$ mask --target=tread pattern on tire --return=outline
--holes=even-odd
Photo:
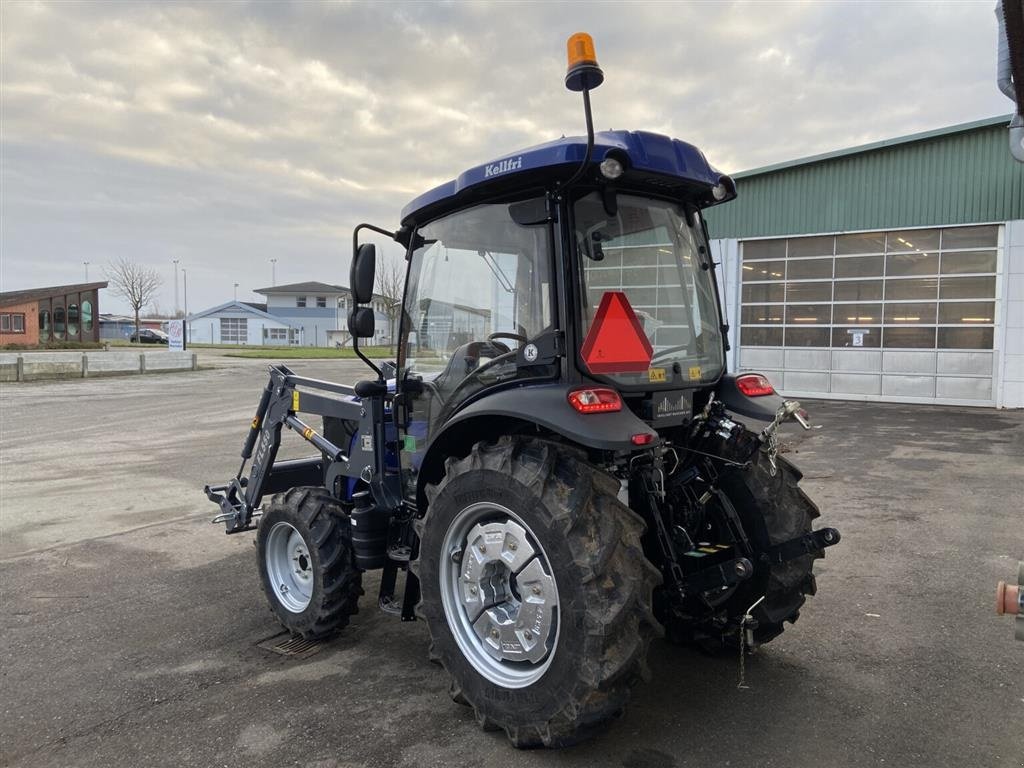
[[[798,485],[803,473],[784,457],[776,457],[777,473],[771,475],[769,462],[763,456],[741,480],[757,502],[767,531],[769,545],[774,545],[811,532],[813,520],[821,516],[818,507]],[[765,600],[758,609],[759,624],[754,631],[755,641],[759,644],[766,643],[783,632],[785,622],[795,623],[807,596],[815,593],[816,585],[812,570],[814,559],[824,557],[821,551],[813,555],[804,555],[781,564],[770,564]],[[723,639],[723,644],[731,648],[737,647],[738,639],[731,636]]]
[[[278,604],[267,581],[263,563],[263,546],[257,548],[261,578],[272,611],[287,629],[307,639],[325,639],[337,633],[349,623],[350,616],[358,613],[358,599],[363,593],[361,585],[361,572],[355,567],[348,516],[344,508],[324,487],[296,487],[275,495],[271,500],[261,524],[277,512],[282,514],[291,522],[297,521],[309,534],[307,544],[318,552],[321,578],[315,589],[310,606],[301,614],[292,614]]]
[[[586,594],[585,639],[582,647],[572,651],[581,655],[580,673],[569,690],[561,691],[561,709],[542,722],[531,720],[526,712],[521,722],[495,723],[486,711],[486,702],[474,702],[453,676],[451,690],[452,700],[471,706],[481,727],[488,731],[503,727],[510,741],[518,748],[566,746],[580,740],[623,711],[633,685],[649,676],[645,658],[651,639],[662,631],[651,610],[652,591],[661,581],[661,574],[645,557],[639,540],[645,528],[643,520],[617,499],[619,482],[586,463],[585,453],[541,440],[504,437],[492,444],[476,443],[467,457],[447,459],[444,478],[425,492],[431,505],[416,526],[421,539],[431,521],[431,506],[455,478],[470,472],[496,472],[513,478],[540,498],[569,547],[575,567],[583,575],[582,584]],[[431,658],[448,668],[431,629]],[[427,608],[421,601],[419,613],[431,623]],[[418,575],[420,562],[412,564]],[[439,605],[435,609],[445,621]]]

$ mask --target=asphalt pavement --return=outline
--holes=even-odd
[[[202,356],[209,368],[192,373],[0,385],[0,764],[14,766],[517,766],[621,766],[625,768],[681,768],[685,766],[1023,766],[1024,756],[1024,643],[1014,643],[1012,622],[993,614],[995,582],[1013,577],[1024,552],[1024,413],[981,409],[821,402],[811,409],[823,429],[791,436],[792,458],[807,473],[803,484],[844,538],[817,566],[818,588],[796,624],[746,662],[746,689],[738,689],[738,658],[712,658],[656,640],[651,652],[652,681],[637,688],[627,714],[596,739],[567,750],[516,752],[499,733],[481,732],[468,709],[449,701],[445,672],[427,661],[425,627],[382,614],[374,606],[375,577],[368,577],[361,611],[341,636],[300,659],[268,650],[283,639],[261,595],[251,534],[228,536],[208,521],[216,511],[200,492],[204,483],[227,480],[238,468],[238,451],[265,377],[265,363]],[[364,375],[358,361],[291,361],[288,365],[309,376],[351,382]],[[291,435],[287,456],[306,453]]]

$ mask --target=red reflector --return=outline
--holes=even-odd
[[[631,436],[631,442],[635,445],[640,446],[647,445],[653,442],[654,438],[654,435],[647,433],[639,433]]]
[[[760,374],[747,374],[737,378],[735,382],[737,387],[741,393],[749,397],[757,397],[775,394],[775,390],[767,378]]]
[[[648,368],[654,351],[641,325],[624,292],[618,291],[609,291],[604,293],[596,313],[594,320],[581,349],[583,361],[592,373],[645,372]]]
[[[594,387],[585,389],[576,390],[569,393],[568,398],[569,403],[579,412],[584,414],[606,412],[616,412],[621,410],[622,402],[618,392],[609,388]]]

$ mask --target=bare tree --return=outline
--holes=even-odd
[[[140,312],[154,300],[156,293],[163,283],[162,278],[156,269],[138,263],[126,257],[122,256],[107,265],[105,269],[112,293],[126,300],[134,313],[136,339],[140,329]]]
[[[405,283],[405,264],[390,258],[384,257],[378,262],[376,274],[376,291],[384,308],[384,312],[388,319],[389,325],[388,333],[390,346],[395,349],[397,332],[396,327],[400,315]]]

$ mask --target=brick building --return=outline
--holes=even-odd
[[[50,342],[95,342],[99,341],[98,298],[99,289],[107,287],[107,282],[95,282],[4,292],[0,294],[0,344],[15,344],[33,346]]]

